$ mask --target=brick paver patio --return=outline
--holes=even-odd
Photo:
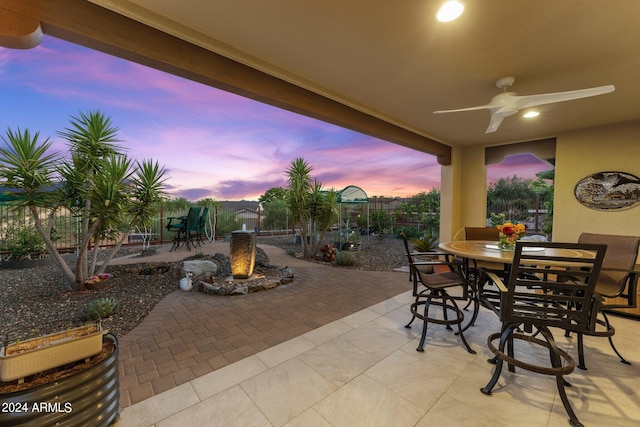
[[[119,338],[121,407],[126,407],[215,370],[399,294],[410,289],[407,273],[364,271],[333,267],[299,260],[285,254],[282,249],[260,245],[267,252],[271,264],[292,267],[295,275],[293,283],[262,292],[230,297],[212,296],[196,292],[184,292],[177,290],[161,301],[141,324],[125,336]]]

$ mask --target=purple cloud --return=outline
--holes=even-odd
[[[440,168],[433,156],[280,109],[47,36],[40,46],[30,50],[13,50],[0,48],[0,90],[4,94],[0,103],[0,128],[28,128],[33,132],[40,130],[42,138],[51,137],[56,150],[66,154],[66,144],[56,133],[68,126],[70,117],[91,110],[99,110],[111,118],[132,159],[155,159],[168,170],[168,190],[171,195],[192,200],[209,197],[219,200],[256,199],[271,187],[286,186],[286,169],[295,158],[302,157],[313,166],[312,176],[320,180],[326,188],[341,189],[351,184],[361,187],[371,196],[410,196],[439,186]],[[541,168],[526,158],[516,165],[519,176]],[[507,172],[505,164],[490,168],[490,179]]]

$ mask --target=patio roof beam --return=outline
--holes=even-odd
[[[11,12],[39,22],[44,33],[122,58],[252,99],[427,153],[435,155],[441,165],[451,165],[451,147],[373,116],[210,51],[84,0],[20,0],[0,0],[0,10],[6,13],[0,16],[0,20],[14,21],[6,12]],[[0,29],[7,24],[0,22]]]

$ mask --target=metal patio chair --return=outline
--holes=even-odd
[[[511,271],[506,286],[498,275],[490,271],[484,271],[500,289],[501,301],[497,310],[502,323],[501,332],[492,334],[486,339],[489,350],[496,356],[489,361],[497,365],[487,385],[480,390],[485,394],[490,395],[500,376],[504,361],[508,364],[509,371],[514,372],[516,367],[540,374],[555,376],[557,389],[572,426],[582,426],[571,406],[565,390],[565,385],[571,385],[563,378],[575,369],[575,361],[566,351],[558,347],[549,328],[555,327],[580,334],[593,330],[598,309],[598,297],[594,291],[606,249],[606,245],[558,243],[517,242]],[[547,348],[549,356],[543,360],[551,365],[537,365],[530,362],[530,347],[521,352],[527,361],[517,358],[515,346],[516,339]],[[553,254],[549,251],[524,251],[529,247],[567,249],[566,255]],[[586,257],[579,251],[587,251],[593,254],[593,258]],[[566,270],[571,270],[572,277],[566,276]],[[499,343],[496,348],[492,342],[498,339]]]

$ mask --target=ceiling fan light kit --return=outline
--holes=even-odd
[[[440,8],[437,13],[436,18],[439,22],[448,22],[452,21],[456,19],[463,13],[464,9],[464,5],[461,1],[452,0],[444,3]]]
[[[614,85],[608,85],[590,88],[568,91],[523,96],[519,96],[513,92],[507,92],[506,89],[512,86],[515,81],[515,77],[510,76],[500,78],[496,82],[496,87],[503,90],[503,92],[493,97],[489,103],[485,105],[449,110],[442,110],[434,111],[434,114],[438,114],[479,110],[488,109],[491,114],[491,121],[485,133],[491,133],[496,131],[499,127],[503,119],[516,114],[519,110],[536,106],[572,100],[595,96],[612,92],[616,89]]]

